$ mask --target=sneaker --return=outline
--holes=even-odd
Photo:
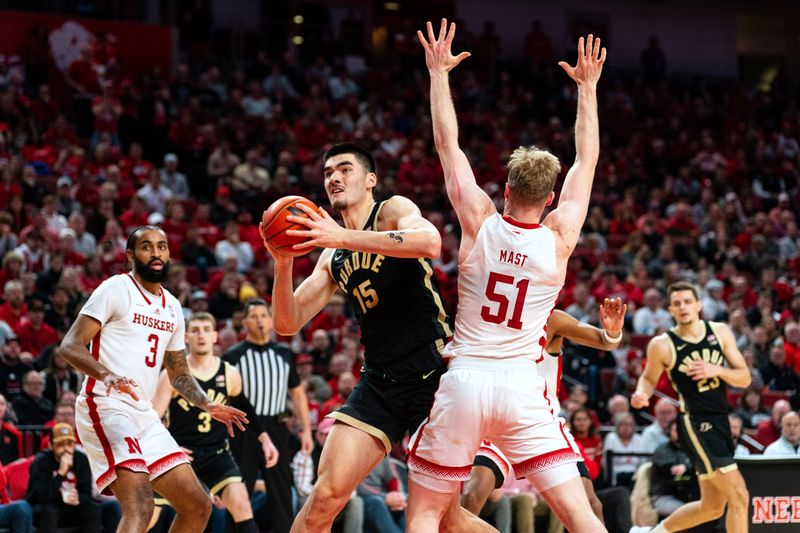
[[[647,533],[652,532],[653,528],[649,526],[634,526],[630,529],[629,533]]]

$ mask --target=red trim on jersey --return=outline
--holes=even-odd
[[[131,274],[130,273],[126,273],[126,274],[131,280],[139,291],[142,296],[148,305],[152,305],[150,300],[147,297],[142,289]],[[162,295],[163,297],[163,293],[162,291]]]
[[[179,451],[171,453],[155,461],[147,467],[149,472],[151,481],[183,463],[188,463],[189,459],[185,453]]]
[[[563,369],[563,356],[561,353],[558,357],[557,375],[556,390],[557,397],[559,397],[561,390],[561,384]]]
[[[439,479],[443,479],[453,481],[465,481],[471,478],[472,464],[459,467],[452,467],[439,465],[426,460],[412,454],[408,459],[408,463],[410,467],[419,472],[430,475]]]
[[[545,385],[543,393],[543,396],[546,401],[549,408],[552,416],[556,419],[557,415],[555,412],[553,407],[547,394],[548,390],[547,384],[545,380]],[[563,424],[560,420],[558,420],[560,432],[564,438],[568,448],[572,450],[572,445],[566,435],[564,431]]]
[[[516,220],[511,217],[507,215],[503,215],[502,217],[504,221],[514,226],[525,229],[536,229],[542,226],[538,223],[527,223]]]
[[[115,469],[115,461],[112,449],[101,423],[99,415],[97,411],[97,406],[93,395],[87,394],[87,404],[89,411],[89,415],[92,422],[93,428],[100,442],[104,452],[108,466],[107,471],[98,477],[97,483],[98,487],[101,491],[116,478]]]
[[[101,332],[100,329],[92,340],[91,345],[91,354],[95,361],[99,361],[100,351],[100,342]],[[91,396],[94,386],[96,382],[95,378],[90,376],[87,380],[87,384],[86,391],[87,396]]]
[[[581,456],[570,448],[565,448],[534,457],[518,464],[513,465],[516,477],[520,479],[529,475],[537,473],[549,468],[563,464],[573,463],[582,460]]]
[[[492,448],[482,443],[477,454],[486,456],[496,464],[502,472],[504,477],[508,477],[511,470],[511,464],[506,458],[501,456]]]

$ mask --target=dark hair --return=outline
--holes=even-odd
[[[157,226],[153,225],[143,225],[137,227],[129,234],[126,245],[126,250],[134,251],[139,233],[145,231],[160,231],[164,233],[163,229]]]
[[[193,312],[186,321],[187,330],[190,323],[196,321],[205,321],[210,322],[216,330],[216,322],[215,318],[211,313],[205,312]]]
[[[667,296],[668,304],[671,304],[671,296],[674,292],[685,291],[691,291],[696,300],[700,300],[698,294],[696,287],[692,283],[685,281],[680,281],[671,284],[667,290]]]
[[[249,308],[256,306],[266,306],[269,312],[269,307],[266,301],[260,298],[254,298],[246,301],[244,304],[242,309],[246,318],[249,313]]]
[[[374,158],[369,151],[357,144],[349,142],[343,142],[334,145],[325,152],[323,156],[323,163],[333,156],[344,154],[353,154],[363,167],[370,173],[377,173],[377,166]]]
[[[574,427],[574,420],[576,416],[580,413],[584,413],[588,417],[590,421],[590,425],[588,431],[588,436],[596,436],[597,430],[594,420],[589,410],[585,407],[581,407],[574,412],[570,418],[570,428],[574,435],[575,430]]]
[[[749,386],[743,390],[739,400],[740,405],[742,409],[747,409],[749,408],[746,402],[747,395],[754,394],[758,397],[758,404],[757,409],[763,409],[763,400],[761,391],[758,387]]]

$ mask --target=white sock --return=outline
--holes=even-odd
[[[655,526],[651,531],[650,533],[671,533],[664,527],[663,522],[661,522]]]

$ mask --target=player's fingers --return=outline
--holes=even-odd
[[[594,38],[593,34],[589,34],[587,39],[585,48],[583,52],[582,57],[585,59],[589,59],[587,58],[591,57]]]
[[[563,61],[561,61],[557,64],[571,77],[572,77],[572,72],[574,69],[567,63]]]
[[[318,243],[317,239],[310,239],[310,240],[299,243],[292,246],[293,251],[294,250],[302,250],[308,248],[313,248],[318,246]]]
[[[583,35],[579,38],[577,50],[578,48],[578,58],[585,54],[585,41]]]
[[[432,24],[429,20],[426,24],[426,27],[429,41],[431,44],[431,46],[434,46],[436,42],[435,36],[434,36]]]
[[[446,38],[447,30],[447,22],[445,18],[442,18],[438,37],[438,41],[440,42],[444,42]]]
[[[430,50],[429,49],[429,45],[427,41],[424,37],[421,31],[417,30],[417,35],[418,39],[426,51]]]
[[[607,48],[603,47],[600,55],[599,61],[601,65],[604,64],[604,63],[606,59],[606,49]]]
[[[456,65],[458,64],[465,59],[466,59],[472,55],[468,52],[463,52],[456,56],[455,61]]]
[[[599,59],[600,52],[601,46],[601,40],[599,37],[594,41],[593,48],[591,54],[591,58],[595,59],[595,60]]]
[[[136,401],[140,400],[139,399],[138,395],[131,389],[130,388],[126,388],[125,392],[129,395]]]
[[[232,425],[230,421],[226,421],[225,424],[229,434],[231,438],[234,438],[235,437],[235,433]]]
[[[243,425],[241,420],[237,418],[233,420],[235,421],[236,426],[241,430],[239,431],[245,432],[246,430],[245,426]]]
[[[445,41],[449,49],[454,38],[456,26],[455,22],[451,22],[449,28]]]
[[[296,204],[297,209],[298,208],[309,216],[313,220],[319,220],[321,215],[317,210],[310,207],[301,203]],[[287,217],[287,221],[288,219],[290,217]],[[296,216],[292,218],[297,218]]]

